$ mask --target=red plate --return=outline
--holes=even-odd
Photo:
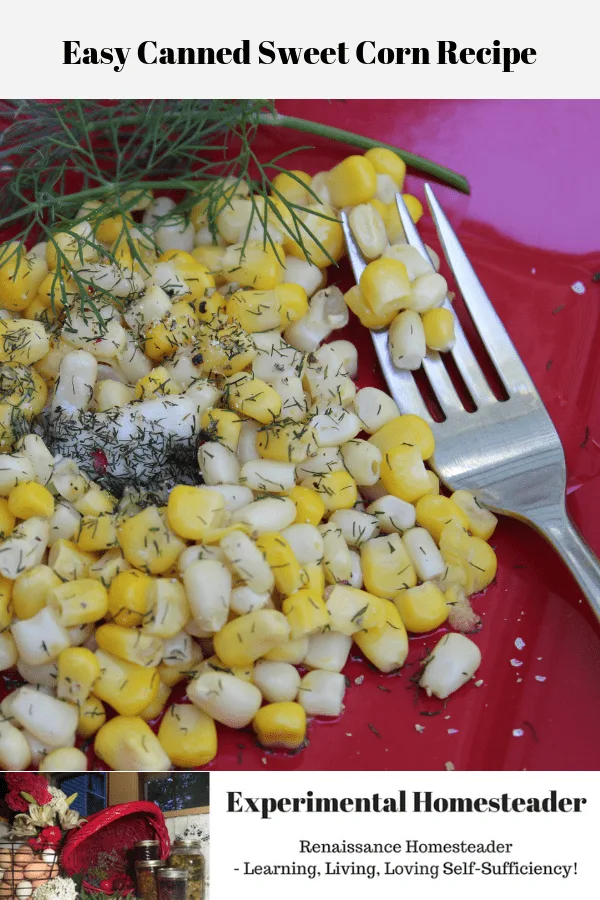
[[[600,103],[586,101],[280,101],[279,111],[333,124],[401,146],[463,172],[471,181],[471,197],[441,186],[437,193],[540,391],[565,445],[569,472],[569,506],[573,518],[596,552],[600,552],[600,395],[594,391],[600,372],[600,285],[591,281],[600,264],[597,224],[600,207]],[[516,770],[592,770],[600,768],[600,629],[571,577],[555,555],[536,534],[516,522],[503,519],[492,541],[499,559],[497,582],[474,603],[485,625],[475,639],[483,651],[480,688],[471,683],[443,704],[416,694],[410,679],[433,638],[412,640],[408,666],[395,676],[382,676],[360,661],[352,660],[345,669],[350,683],[342,718],[310,724],[308,748],[295,755],[268,752],[256,746],[250,733],[220,729],[218,756],[209,769],[436,770],[451,762],[455,769]],[[352,150],[346,146],[288,131],[266,129],[256,141],[264,160],[292,146],[314,144],[314,149],[294,155],[287,165],[313,172],[331,167]],[[368,334],[355,322],[347,334],[360,348],[360,383],[383,386]],[[428,243],[437,246],[432,223],[426,215],[419,226]],[[422,180],[411,174],[407,188],[422,197]],[[586,288],[581,295],[572,290],[578,281]]]
[[[573,518],[596,552],[600,553],[600,395],[595,390],[600,374],[600,286],[591,280],[600,267],[598,220],[600,205],[600,103],[580,101],[337,101],[278,101],[279,111],[336,125],[400,146],[461,171],[471,180],[471,197],[441,186],[436,192],[544,399],[566,447],[569,475],[569,507]],[[482,649],[481,686],[467,685],[444,704],[415,695],[410,679],[431,640],[413,640],[408,666],[395,676],[383,676],[353,660],[345,669],[350,682],[344,715],[336,722],[314,722],[309,729],[310,746],[293,757],[269,753],[256,746],[250,735],[221,729],[218,756],[211,769],[441,770],[449,762],[457,769],[514,770],[591,770],[600,768],[600,629],[568,572],[543,540],[521,524],[504,519],[492,539],[499,561],[497,581],[475,604],[485,623],[476,640]],[[263,158],[298,144],[314,144],[316,149],[293,156],[287,165],[313,172],[331,167],[351,150],[346,146],[283,130],[259,136]],[[382,386],[369,337],[356,322],[347,334],[360,348],[360,383]],[[428,243],[439,247],[428,215],[419,226]],[[422,198],[423,179],[410,175],[407,188]],[[580,280],[586,293],[576,294],[571,286]]]

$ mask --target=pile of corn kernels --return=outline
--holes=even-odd
[[[270,216],[268,243],[244,182],[239,184],[217,216],[218,237],[209,230],[205,202],[184,218],[166,197],[140,199],[129,220],[103,215],[101,202],[87,203],[70,232],[54,235],[57,245],[91,285],[97,314],[83,313],[75,282],[66,302],[58,286],[56,244],[39,244],[0,265],[0,670],[17,670],[21,683],[1,702],[0,765],[6,769],[81,770],[88,762],[76,743],[93,738],[96,755],[111,769],[156,771],[207,765],[217,754],[217,722],[238,729],[251,726],[263,747],[296,750],[305,744],[309,717],[341,715],[346,684],[342,673],[353,644],[382,673],[398,671],[408,655],[408,634],[431,633],[450,621],[422,670],[421,688],[442,699],[469,681],[480,663],[479,649],[463,632],[477,627],[467,597],[486,588],[496,573],[496,557],[488,542],[497,520],[464,490],[445,497],[427,463],[435,447],[429,424],[400,410],[383,390],[356,387],[357,350],[348,340],[325,340],[349,322],[348,306],[368,329],[389,326],[391,355],[399,367],[418,368],[427,348],[445,350],[453,343],[453,313],[441,308],[447,283],[405,241],[393,197],[403,187],[404,163],[383,148],[348,158],[329,172],[279,174],[273,184],[282,219]],[[326,285],[327,267],[345,252],[338,211],[350,207],[350,224],[368,263],[360,284],[346,293]],[[307,209],[300,216],[315,236],[296,240],[280,226],[290,214],[281,197]],[[171,689],[185,679],[188,702],[171,703]],[[415,222],[422,212],[418,199],[404,195]]]

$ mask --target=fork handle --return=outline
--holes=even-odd
[[[600,561],[593,552],[574,525],[564,507],[556,510],[550,515],[533,523],[549,541],[568,567],[584,594],[600,622]]]

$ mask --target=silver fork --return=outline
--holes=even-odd
[[[508,394],[508,400],[497,401],[457,319],[456,341],[451,353],[476,407],[472,413],[465,409],[439,353],[428,351],[422,366],[445,419],[439,423],[431,418],[411,371],[399,371],[390,360],[387,331],[371,332],[377,355],[391,394],[402,412],[420,415],[431,424],[437,447],[430,464],[449,490],[465,489],[474,493],[478,500],[495,512],[516,518],[532,526],[548,540],[567,565],[600,621],[600,563],[571,522],[565,507],[566,469],[563,449],[557,432],[532,381],[509,336],[486,294],[455,233],[429,185],[425,185],[425,193],[443,250],[477,330]],[[401,196],[397,193],[396,202],[407,240],[431,265],[431,260]],[[342,222],[350,260],[357,283],[367,264],[351,232],[347,214],[342,212]],[[447,297],[443,305],[452,308]]]

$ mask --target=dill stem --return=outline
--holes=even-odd
[[[446,167],[420,156],[392,145],[339,128],[292,116],[266,113],[258,113],[257,118],[258,122],[263,125],[288,128],[302,132],[314,134],[358,147],[365,150],[382,147],[395,153],[410,167],[422,172],[467,194],[470,194],[470,186],[466,177]]]

